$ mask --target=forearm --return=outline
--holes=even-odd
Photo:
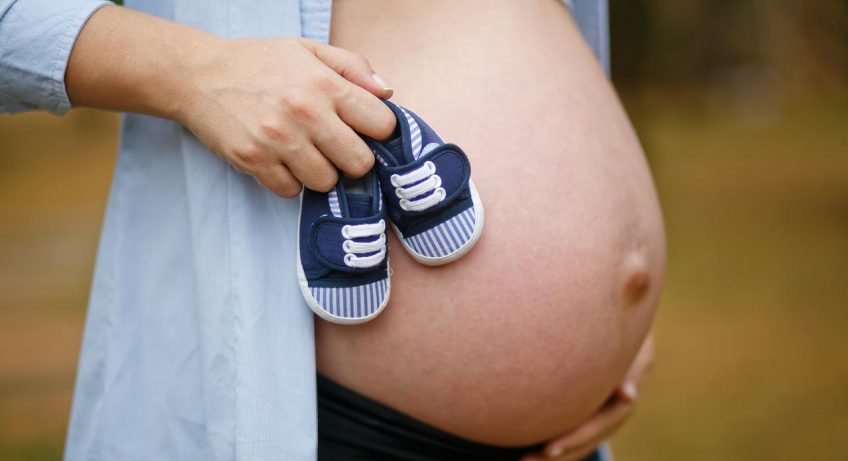
[[[215,42],[221,40],[199,30],[122,7],[110,6],[100,9],[90,18],[82,30],[72,50],[65,77],[67,91],[73,105],[110,110],[140,113],[179,120],[192,93],[192,76],[205,51],[214,47]]]
[[[64,80],[69,99],[77,106],[146,114],[174,120],[192,132],[208,149],[233,165],[238,171],[251,174],[265,187],[283,197],[294,197],[304,185],[314,190],[327,191],[336,184],[339,170],[355,177],[365,174],[373,166],[374,156],[357,133],[377,139],[387,138],[394,130],[394,115],[378,98],[389,98],[393,93],[375,74],[366,58],[341,49],[294,37],[259,39],[229,39],[215,37],[199,30],[120,7],[107,6],[93,15],[82,29],[72,50]]]

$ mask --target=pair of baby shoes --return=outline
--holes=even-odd
[[[468,252],[480,237],[483,227],[483,206],[471,179],[469,159],[458,146],[444,142],[421,118],[409,110],[385,101],[397,118],[397,130],[388,141],[365,140],[376,156],[375,168],[366,176],[357,180],[341,179],[333,190],[323,194],[305,188],[301,196],[298,257],[298,274],[300,287],[308,305],[320,317],[331,322],[349,324],[366,322],[379,314],[388,303],[391,288],[386,229],[391,224],[407,252],[418,262],[429,265],[441,265],[455,260]]]

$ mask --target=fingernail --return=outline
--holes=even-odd
[[[553,458],[558,457],[562,455],[564,451],[564,447],[556,447],[549,449],[547,455],[549,458]]]
[[[638,389],[633,381],[626,381],[622,386],[622,392],[627,396],[630,401],[635,400],[638,395]]]
[[[373,72],[372,77],[372,78],[382,89],[387,90],[392,90],[391,86],[382,78],[377,74]]]

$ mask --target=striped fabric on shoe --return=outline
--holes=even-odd
[[[431,265],[445,264],[457,259],[469,251],[481,236],[484,220],[483,204],[470,176],[470,164],[466,155],[458,146],[444,142],[432,128],[411,110],[384,101],[396,116],[397,130],[387,141],[378,141],[364,137],[377,158],[375,167],[385,199],[387,214],[406,251],[420,263]]]
[[[380,280],[369,284],[350,287],[309,287],[310,291],[313,297],[325,312],[335,317],[344,318],[367,318],[379,310],[384,301],[388,296],[390,288],[388,280]]]
[[[465,242],[469,241],[473,236],[476,220],[473,208],[468,208],[463,212],[436,226],[421,233],[409,236],[405,240],[417,253],[432,258],[440,258],[445,257],[459,250]]]
[[[342,178],[332,191],[325,193],[304,189],[301,195],[298,256],[298,280],[305,301],[315,314],[327,321],[345,324],[361,323],[376,317],[387,304],[390,291],[390,275],[387,252],[386,217],[381,189],[375,174],[370,173],[360,180]]]

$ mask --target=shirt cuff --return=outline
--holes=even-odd
[[[90,16],[100,8],[114,3],[100,0],[20,0],[9,2],[0,0],[0,112],[16,112],[43,108],[61,116],[72,107],[65,86],[65,73],[72,48],[80,31]]]

